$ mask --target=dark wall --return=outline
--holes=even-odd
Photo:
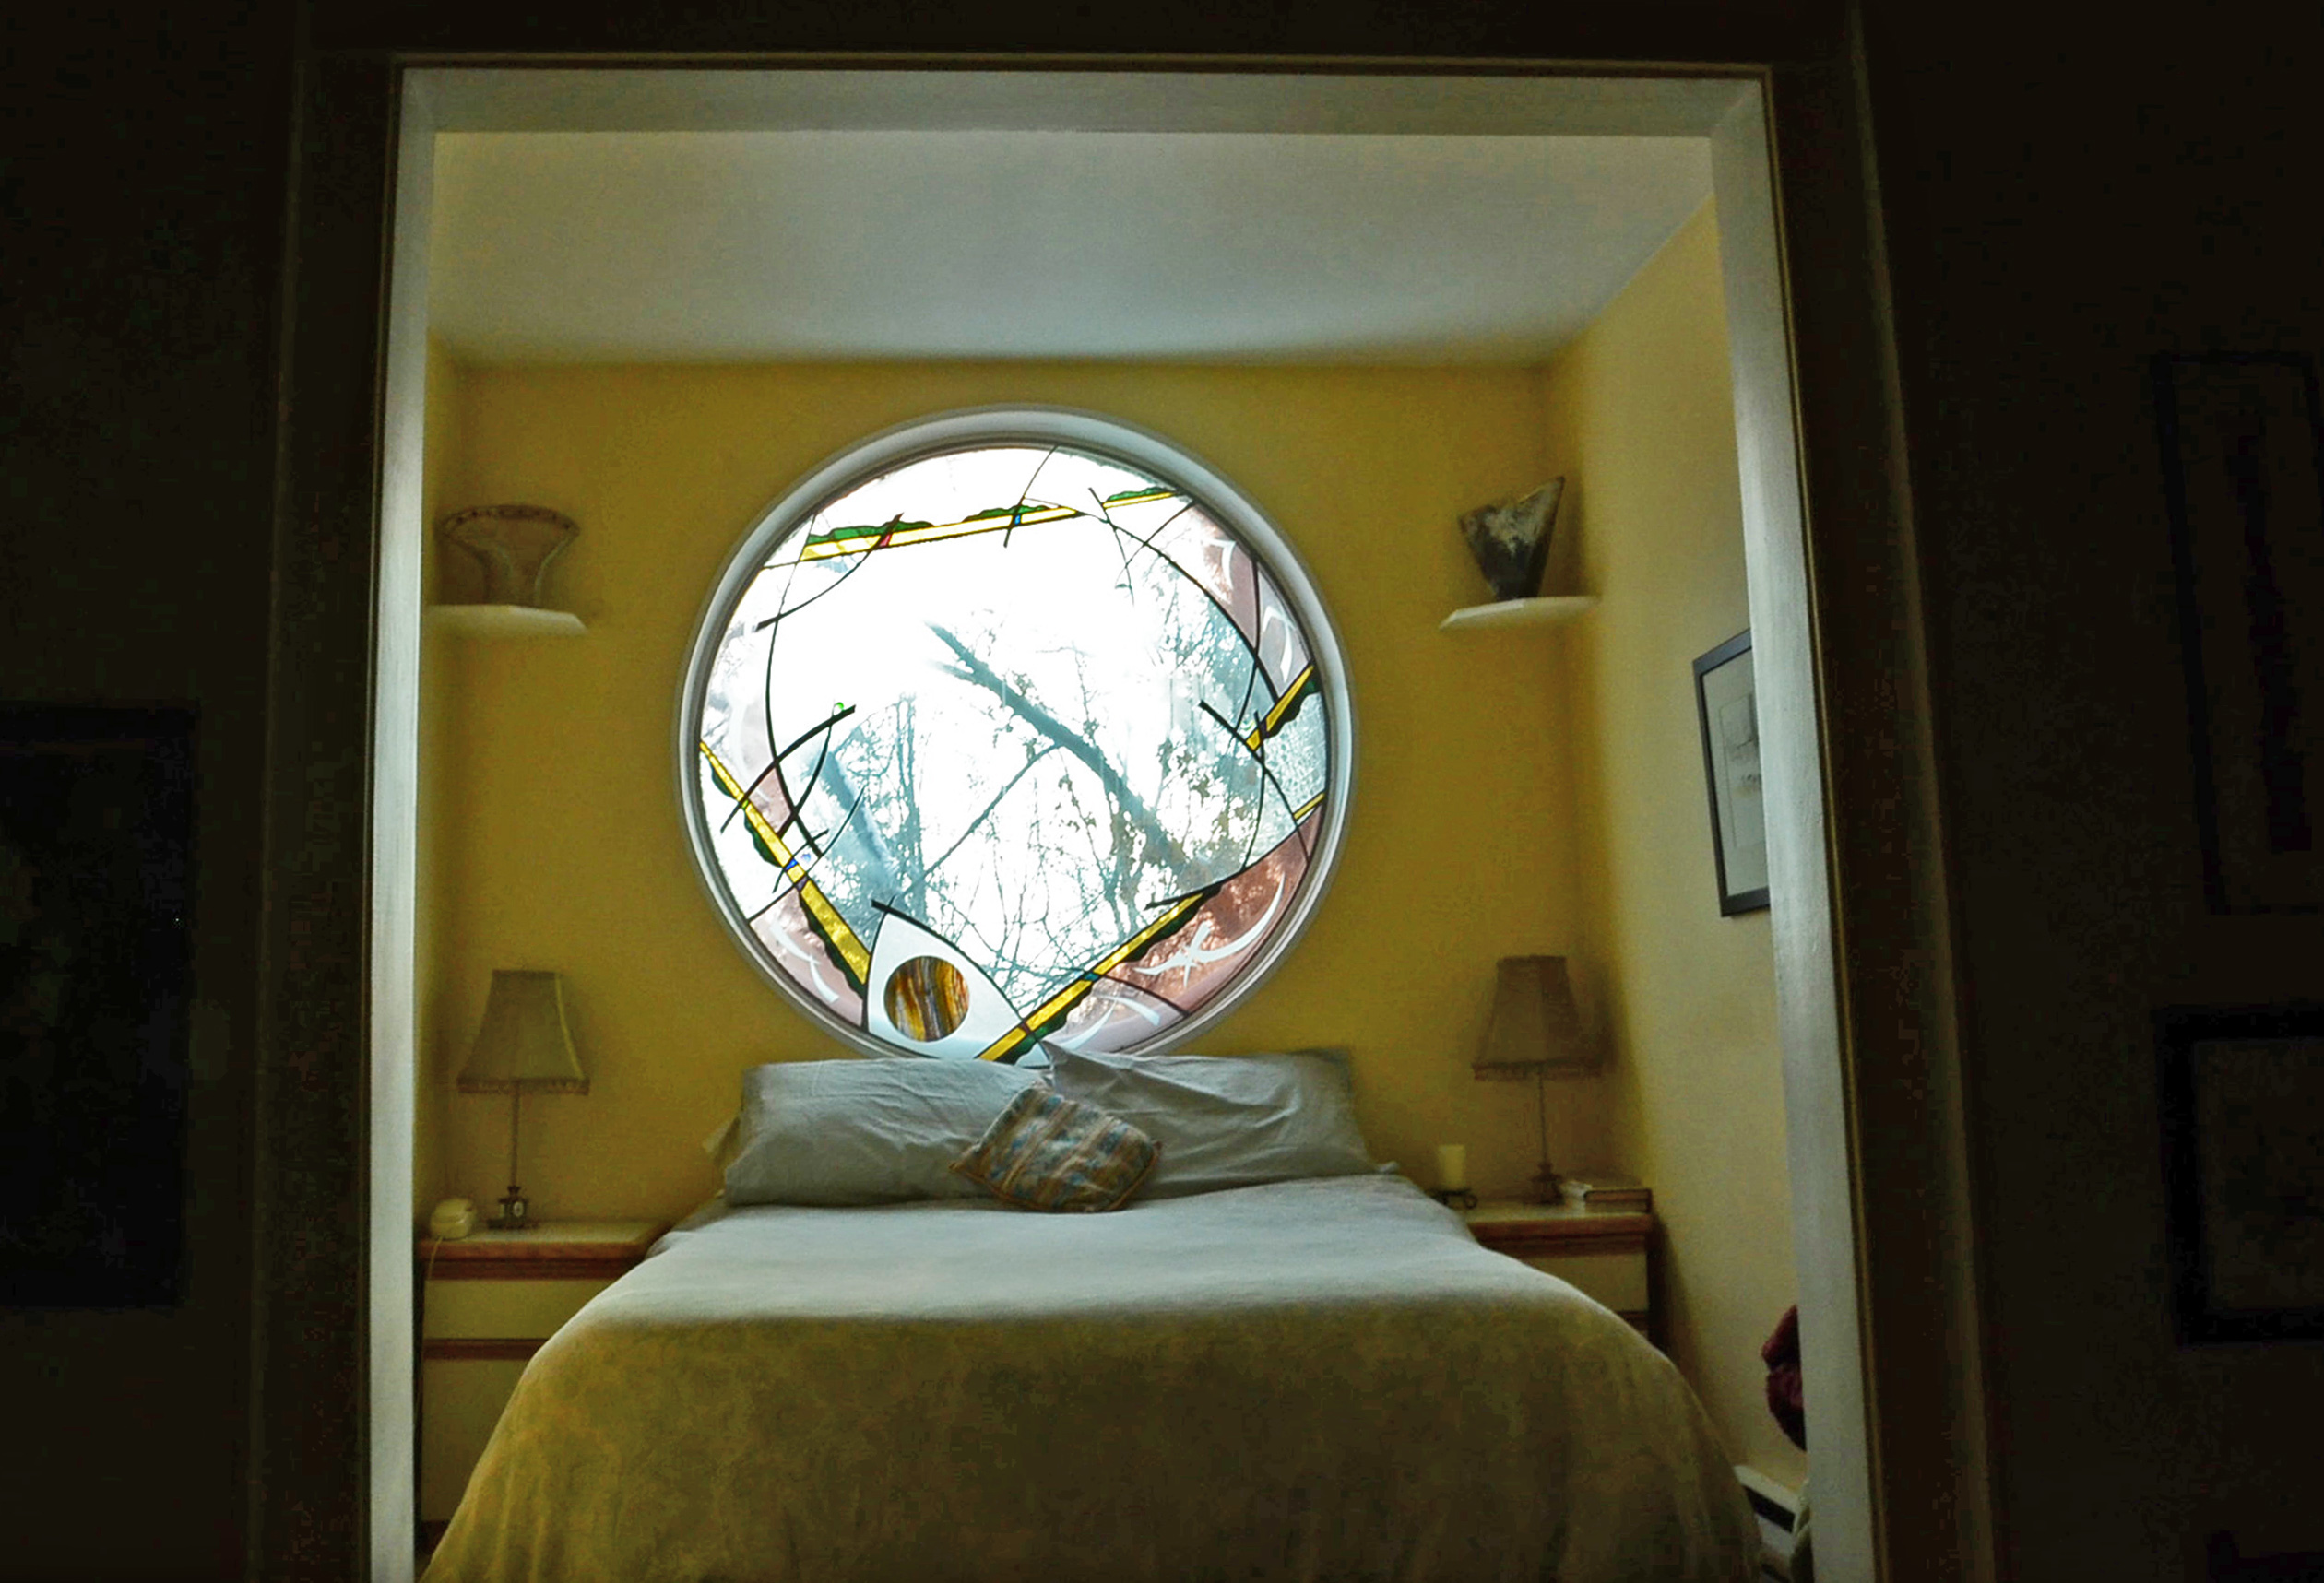
[[[2168,1325],[2153,1007],[2279,999],[2324,991],[2324,918],[2213,916],[2206,910],[2164,490],[2145,360],[2155,351],[2295,349],[2324,358],[2324,218],[2316,174],[2324,148],[2314,100],[2324,32],[2315,7],[2181,9],[2157,26],[2068,6],[1881,6],[1870,34],[1871,81],[1891,240],[1915,500],[1938,679],[1984,1224],[2001,1517],[2019,1578],[2186,1578],[2203,1534],[2227,1527],[2249,1553],[2324,1547],[2324,1342],[2179,1349]]]
[[[2166,1001],[2268,999],[2320,988],[2324,923],[2213,917],[2204,910],[2163,493],[2143,370],[2153,350],[2324,346],[2312,69],[2324,37],[2314,9],[2258,19],[2183,8],[2170,30],[2046,19],[2036,7],[1879,6],[1869,35],[1871,103],[1890,228],[1914,491],[1938,684],[1972,1082],[2003,1548],[2017,1578],[2185,1578],[2201,1534],[2226,1525],[2253,1551],[2324,1545],[2310,1430],[2324,1418],[2324,1353],[2318,1344],[2184,1352],[2166,1320],[2151,1007]],[[255,965],[276,280],[293,28],[287,5],[211,3],[166,20],[125,6],[7,22],[1,254],[10,395],[0,434],[0,698],[195,703],[202,717],[195,977],[206,1011],[192,1096],[187,1301],[170,1313],[0,1315],[0,1396],[11,1476],[0,1483],[0,1577],[217,1577],[238,1570],[246,1340],[246,1084]],[[1653,9],[1522,7],[1522,25],[1480,4],[1431,15],[1381,7],[1357,24],[1400,52],[1581,55],[1640,49]],[[1353,48],[1339,31],[1144,19],[1141,38],[1108,40],[1097,11],[1065,7],[1056,46]],[[528,22],[466,6],[334,10],[341,40],[500,46],[527,41]],[[582,22],[616,44],[717,41],[708,12],[578,6]],[[899,40],[978,46],[1004,39],[997,6],[884,19]]]
[[[291,34],[285,7],[207,6],[168,20],[144,6],[42,7],[39,32],[21,7],[0,25],[7,80],[0,89],[0,268],[8,399],[0,414],[0,701],[191,703],[197,712],[196,887],[192,916],[196,1040],[192,1054],[183,1302],[141,1311],[0,1313],[0,1577],[41,1578],[227,1577],[240,1571],[247,1324],[246,1066],[254,998],[272,445],[273,287],[279,246]]]

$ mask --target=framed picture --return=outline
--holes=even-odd
[[[2214,913],[2275,913],[2324,911],[2324,409],[2315,364],[2302,354],[2215,354],[2158,356],[2152,369],[2162,459],[2168,495],[2207,896]]]
[[[190,1010],[193,838],[193,716],[190,710],[0,705],[0,1308],[120,1308],[170,1306],[181,1295]]]
[[[2324,1002],[2264,1007],[2167,1009],[2157,1013],[2172,1293],[2177,1338],[2184,1344],[2324,1338]]]
[[[1748,629],[1694,660],[1693,668],[1709,796],[1715,869],[1721,915],[1731,916],[1769,907],[1767,855],[1750,636]]]

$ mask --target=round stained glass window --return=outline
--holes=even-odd
[[[1045,1064],[1049,1049],[1150,1052],[1180,1043],[1257,982],[1289,947],[1321,893],[1344,823],[1351,751],[1342,658],[1315,593],[1281,537],[1225,481],[1149,434],[1079,413],[1014,408],[954,414],[890,431],[824,467],[769,512],[728,567],[698,635],[681,702],[682,800],[709,891],[747,952],[779,988],[863,1051]]]

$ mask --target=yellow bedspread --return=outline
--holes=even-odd
[[[671,1234],[646,1262],[594,1301],[531,1361],[427,1574],[429,1583],[940,1583],[1187,1582],[1195,1579],[1740,1583],[1755,1575],[1757,1539],[1728,1462],[1676,1370],[1618,1318],[1563,1283],[1476,1246],[1460,1222],[1398,1177],[1361,1176],[1289,1183],[1145,1203],[1107,1215],[1043,1215],[961,1201],[857,1210],[745,1208]]]

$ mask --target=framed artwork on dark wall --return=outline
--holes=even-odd
[[[181,1294],[191,984],[194,715],[190,710],[0,704],[0,1308],[127,1308],[173,1305]]]
[[[1733,916],[1769,907],[1767,849],[1762,805],[1761,757],[1749,631],[1746,630],[1694,660],[1693,670],[1711,814],[1715,874],[1721,915]]]
[[[2208,902],[2220,914],[2324,911],[2324,407],[2315,363],[2303,354],[2270,353],[2159,355],[2152,364],[2157,420],[2167,491]]]
[[[2324,1339],[2324,1002],[2270,1006],[2166,1009],[2156,1013],[2172,1292],[2176,1332],[2181,1344]]]

